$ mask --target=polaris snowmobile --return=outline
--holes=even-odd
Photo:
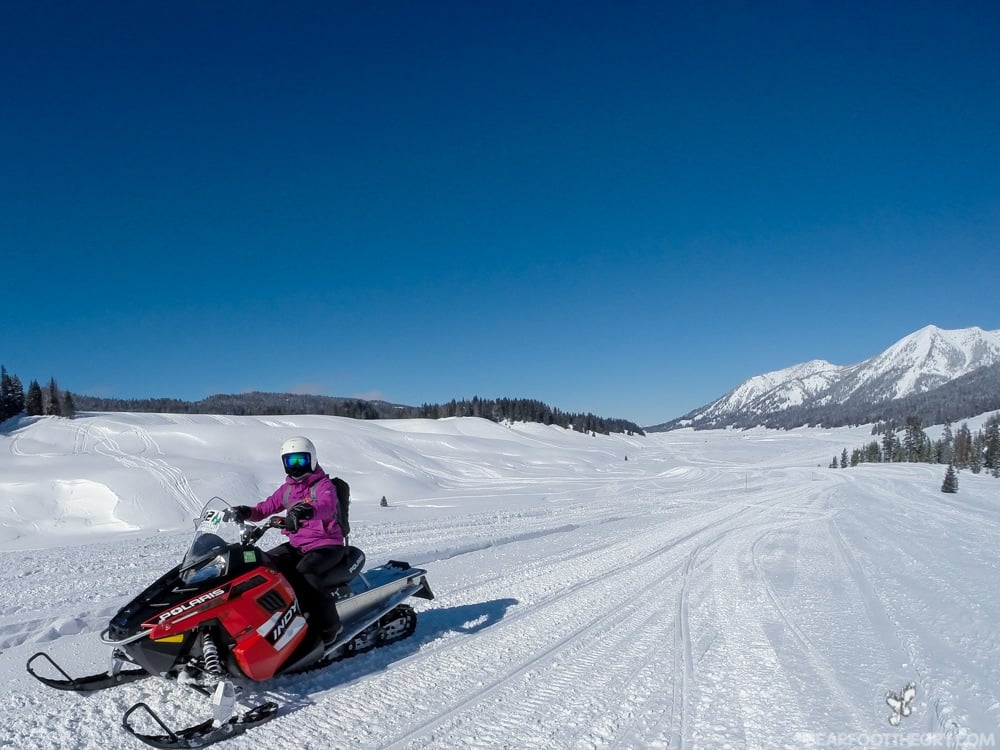
[[[327,645],[309,625],[309,614],[301,610],[296,592],[257,543],[268,529],[283,526],[285,518],[276,516],[262,526],[238,521],[229,504],[217,496],[204,505],[192,543],[181,562],[117,612],[101,635],[101,641],[112,648],[109,671],[79,678],[70,677],[46,652],[35,653],[27,662],[27,671],[49,687],[78,692],[97,691],[151,676],[164,676],[212,698],[213,718],[187,728],[173,731],[150,706],[140,701],[123,713],[122,726],[140,741],[157,748],[195,748],[235,736],[276,716],[279,706],[271,701],[248,706],[239,698],[248,684],[327,666],[334,661],[406,638],[416,630],[416,612],[404,602],[410,597],[434,598],[423,570],[395,560],[362,573],[365,559],[363,551],[352,546],[328,581],[344,628],[338,638]],[[45,676],[35,671],[39,661],[49,664],[42,671],[60,676]],[[135,715],[146,715],[138,729],[134,723]]]

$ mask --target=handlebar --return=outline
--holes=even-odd
[[[266,523],[259,525],[245,522],[242,524],[244,529],[243,534],[245,543],[254,544],[269,530],[273,528],[285,528],[285,517],[281,516],[272,516]]]

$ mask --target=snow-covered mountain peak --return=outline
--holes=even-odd
[[[799,405],[826,388],[835,380],[843,368],[820,358],[789,367],[749,378],[731,392],[708,407],[701,416],[751,408],[757,408],[766,403],[770,409]]]
[[[892,380],[895,386],[883,390],[885,398],[894,399],[923,392],[980,368],[1000,362],[1000,335],[993,331],[986,331],[978,327],[950,330],[928,325],[898,341],[881,354],[855,366],[856,375],[851,394],[871,383]]]
[[[816,359],[786,368],[750,378],[743,383],[737,390],[745,392],[750,397],[766,393],[783,384],[793,381],[808,381],[818,376],[822,377],[828,374],[838,372],[843,368],[820,359]]]
[[[855,412],[864,411],[864,407],[928,392],[963,377],[1000,364],[1000,331],[983,329],[978,327],[950,330],[928,325],[902,338],[880,354],[854,365],[840,366],[818,359],[749,378],[724,396],[676,421],[676,425],[699,424],[718,426],[735,423],[744,426],[768,423],[766,417],[798,407],[815,412],[819,407],[827,411],[840,405],[849,405]]]
[[[945,330],[933,325],[929,325],[903,338],[887,350],[884,355],[897,355],[915,357],[925,362],[930,361],[933,365],[943,358],[960,356],[964,362],[976,364],[983,355],[989,356],[989,351],[1000,349],[1000,337],[995,332],[985,331],[978,327],[973,327],[955,330]]]

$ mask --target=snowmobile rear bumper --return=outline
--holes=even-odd
[[[337,606],[344,628],[337,645],[345,643],[409,597],[433,599],[434,595],[427,582],[425,570],[413,567],[403,562],[391,561],[386,564],[361,574],[350,583],[354,592],[351,597],[338,601]]]

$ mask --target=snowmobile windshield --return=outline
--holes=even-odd
[[[240,540],[240,526],[231,519],[230,506],[219,498],[213,498],[204,508],[196,524],[195,535],[180,567],[180,578],[186,584],[195,584],[224,575],[228,569],[230,545]]]

